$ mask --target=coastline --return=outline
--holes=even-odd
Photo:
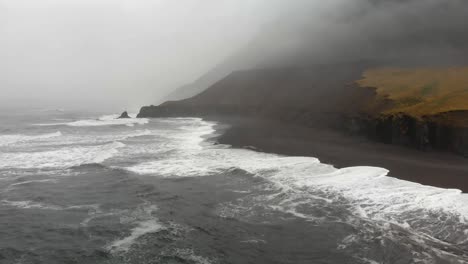
[[[334,130],[308,127],[268,120],[235,118],[207,118],[207,120],[220,122],[214,128],[216,132],[215,138],[216,142],[238,148],[247,148],[269,153],[292,156],[309,156],[317,158],[323,163],[330,164],[338,168],[358,166],[369,166],[382,167],[389,170],[389,176],[426,185],[450,189],[458,189],[468,194],[468,159],[449,153],[436,151],[432,152],[425,152],[400,146],[385,144],[371,141],[363,137],[347,135]]]

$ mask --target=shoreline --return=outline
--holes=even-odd
[[[268,153],[292,156],[306,156],[318,158],[322,163],[327,163],[339,168],[358,166],[369,166],[380,167],[390,170],[388,176],[404,180],[447,189],[457,189],[468,194],[468,159],[448,152],[425,152],[401,146],[384,144],[372,141],[363,137],[347,135],[334,130],[308,127],[268,120],[237,118],[218,118],[206,118],[207,121],[216,121],[214,141],[220,144],[226,144],[236,148],[246,148]]]

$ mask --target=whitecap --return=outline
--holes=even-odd
[[[157,211],[157,207],[149,202],[145,202],[129,215],[125,216],[121,216],[121,222],[134,225],[130,232],[128,236],[118,239],[110,243],[106,248],[109,252],[116,254],[124,253],[130,250],[133,244],[137,242],[139,238],[147,234],[155,233],[165,228],[157,219],[154,215],[155,211]]]
[[[146,234],[150,233],[154,233],[159,231],[164,228],[158,221],[154,220],[148,220],[139,223],[136,227],[132,229],[130,235],[121,239],[115,241],[110,244],[107,248],[110,252],[114,253],[127,252],[137,239]]]
[[[47,147],[51,147],[67,145],[78,145],[99,144],[103,144],[111,142],[119,141],[123,141],[138,137],[154,135],[154,131],[147,129],[142,130],[118,131],[107,134],[69,134],[61,138],[60,140],[34,143],[34,145],[28,145],[28,147],[43,146]]]
[[[172,120],[166,120],[174,127],[165,132],[164,136],[174,150],[170,155],[165,155],[156,160],[130,166],[125,169],[136,173],[167,177],[190,177],[215,175],[236,168],[263,179],[268,182],[269,194],[254,198],[249,193],[244,202],[240,202],[220,210],[223,216],[235,216],[247,211],[244,215],[249,215],[250,210],[256,210],[255,204],[296,217],[315,222],[326,221],[336,221],[357,225],[364,222],[372,222],[374,226],[389,226],[385,232],[390,238],[395,235],[393,225],[413,233],[412,243],[419,244],[429,241],[442,244],[441,240],[449,241],[453,244],[459,244],[468,241],[463,231],[467,229],[468,205],[468,194],[464,194],[459,190],[439,188],[406,181],[391,177],[391,173],[385,168],[362,166],[338,169],[331,165],[321,163],[316,157],[292,157],[263,153],[245,149],[234,149],[204,141],[205,138],[213,134],[214,124],[200,120]],[[319,216],[313,213],[317,208],[321,209]]]
[[[57,126],[64,125],[74,127],[89,127],[108,126],[112,126],[123,125],[127,126],[142,125],[149,123],[149,119],[145,118],[136,118],[118,119],[119,115],[106,115],[96,119],[87,119],[70,122],[56,123],[34,124],[37,126]]]
[[[122,148],[126,145],[118,141],[104,145],[71,147],[66,147],[48,151],[28,152],[4,152],[0,153],[0,160],[3,160],[0,164],[0,169],[16,168],[23,169],[48,169],[67,168],[84,164],[101,163],[117,154],[120,148]]]
[[[300,190],[307,188],[331,194],[330,196],[316,195],[316,198],[326,202],[335,202],[333,196],[337,193],[357,203],[365,203],[366,207],[360,207],[358,214],[366,213],[371,217],[382,217],[387,211],[390,215],[403,209],[416,208],[453,210],[460,214],[468,216],[468,195],[455,190],[427,186],[390,177],[388,169],[376,167],[362,166],[338,169],[330,165],[321,163],[318,158],[308,157],[291,157],[258,152],[252,150],[227,148],[223,145],[215,145],[203,141],[206,137],[213,133],[215,124],[198,119],[167,119],[160,122],[179,122],[181,126],[166,133],[167,141],[175,141],[170,146],[175,149],[174,154],[154,161],[141,163],[125,169],[142,174],[153,174],[167,176],[201,176],[214,174],[234,168],[238,168],[247,172],[264,178],[274,183],[285,190]]]
[[[16,144],[17,143],[35,141],[39,141],[48,139],[62,136],[62,132],[58,131],[57,132],[44,134],[34,135],[15,134],[11,135],[0,135],[0,146],[4,146]]]
[[[126,170],[139,174],[154,174],[159,175],[165,177],[192,177],[212,175],[218,173],[222,172],[222,167],[217,168],[216,166],[199,166],[198,160],[182,159],[163,159],[163,160],[147,162],[148,163],[143,163],[126,168]]]
[[[9,187],[13,187],[27,184],[34,183],[43,183],[50,182],[54,183],[58,181],[55,179],[43,179],[41,180],[31,180],[19,182],[11,184]]]
[[[52,210],[63,210],[63,207],[36,202],[32,201],[17,201],[1,200],[0,203],[1,204],[5,206],[16,207],[14,208],[25,209],[33,209]]]
[[[80,205],[63,206],[43,203],[28,200],[20,201],[14,201],[3,199],[5,200],[0,200],[0,204],[4,206],[14,207],[20,209],[31,209],[50,210],[57,211],[62,210],[66,210],[79,211],[83,210],[91,212],[93,214],[100,211],[98,204]]]
[[[250,239],[248,240],[240,241],[240,243],[257,244],[266,244],[267,242],[265,240],[261,239]]]
[[[192,249],[184,249],[180,248],[174,250],[170,253],[166,253],[163,255],[171,255],[176,256],[184,260],[188,261],[192,263],[201,264],[210,264],[216,262],[208,258],[195,254],[194,250]]]

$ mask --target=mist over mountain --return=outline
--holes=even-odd
[[[466,31],[468,11],[467,1],[453,0],[444,1],[428,0],[419,1],[413,0],[394,0],[390,1],[370,0],[359,0],[349,1],[335,0],[320,4],[315,1],[294,0],[279,6],[283,10],[276,19],[263,26],[259,33],[243,48],[195,82],[176,91],[170,99],[188,98],[204,90],[233,71],[242,69],[299,66],[318,64],[327,64],[340,62],[365,61],[384,62],[388,65],[426,66],[447,65],[459,65],[467,62],[468,54],[468,35]]]
[[[142,104],[156,102],[171,89],[194,80],[244,45],[265,21],[275,16],[276,9],[265,8],[270,1],[260,0],[249,1],[217,0],[188,0],[183,2],[168,0],[149,1],[143,0],[0,0],[0,92],[0,105],[54,108],[104,109],[114,111],[130,108],[136,109]]]
[[[380,1],[366,0],[356,1],[330,1],[336,3],[319,10],[310,5],[289,12],[269,26],[247,47],[246,57],[257,57],[260,65],[276,65],[308,63],[323,63],[369,59],[374,60],[402,61],[410,63],[447,64],[464,62],[467,54],[468,35],[466,32],[468,9],[467,1],[453,0],[444,1],[426,0],[421,1],[409,0]]]
[[[468,152],[468,133],[465,128],[468,118],[468,95],[463,77],[468,56],[468,35],[465,31],[468,12],[468,2],[456,0],[442,1],[427,0],[423,1],[409,0],[379,1],[366,0],[346,1],[329,1],[320,5],[300,0],[291,2],[275,20],[268,24],[240,51],[191,85],[185,86],[177,99],[185,100],[165,103],[157,107],[144,107],[140,112],[141,117],[188,116],[230,116],[279,120],[283,122],[308,126],[347,129],[347,122],[351,119],[351,127],[384,142],[410,144],[422,149],[429,145],[434,148],[449,149],[461,153]],[[355,121],[356,116],[364,121]],[[424,71],[430,67],[434,71]]]
[[[466,17],[468,8],[466,1],[458,0],[437,1],[433,0],[393,0],[389,1],[361,0],[346,1],[342,0],[320,1],[297,0],[209,1],[191,0],[183,2],[135,0],[114,1],[106,0],[91,1],[25,0],[0,0],[0,69],[2,73],[0,84],[2,91],[1,104],[15,107],[20,104],[66,108],[104,108],[108,109],[135,108],[140,105],[160,102],[177,87],[187,84],[183,98],[196,94],[235,70],[362,60],[383,60],[409,64],[462,64],[467,56]]]
[[[349,264],[468,263],[468,0],[0,0],[0,264],[12,263],[171,264],[277,264],[344,263]]]

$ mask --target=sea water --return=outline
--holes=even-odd
[[[119,115],[104,115],[63,111],[35,110],[0,115],[0,263],[286,263],[468,263],[468,196],[459,191],[426,186],[392,178],[392,172],[382,168],[359,166],[339,169],[320,162],[319,157],[293,157],[264,153],[217,144],[213,138],[216,134],[215,123],[196,118],[142,119],[116,119]]]

